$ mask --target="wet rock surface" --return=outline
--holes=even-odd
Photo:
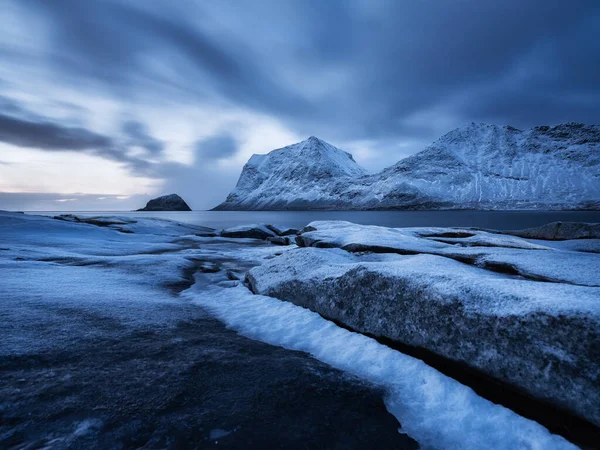
[[[4,448],[24,446],[54,448],[312,448],[418,448],[413,440],[396,432],[399,424],[384,408],[380,391],[298,352],[291,352],[241,337],[201,312],[198,307],[177,305],[144,312],[153,323],[143,327],[129,327],[112,318],[92,314],[80,308],[59,311],[62,316],[81,329],[68,348],[20,355],[3,355],[0,360],[3,379],[0,389],[2,420],[0,427],[0,446]],[[34,323],[28,327],[38,328],[61,325],[48,320]],[[93,340],[85,336],[90,332],[95,333]]]
[[[269,224],[253,224],[251,225],[243,225],[225,229],[220,232],[220,236],[230,238],[243,238],[267,240],[277,245],[289,245],[293,242],[293,238],[300,232],[294,228],[280,227]]]

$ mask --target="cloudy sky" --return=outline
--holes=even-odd
[[[176,191],[195,209],[207,209],[219,203],[235,185],[240,169],[252,153],[264,153],[314,135],[354,154],[356,161],[374,172],[418,151],[450,129],[470,121],[512,125],[519,128],[570,121],[598,123],[600,119],[600,1],[514,0],[491,1],[471,0],[255,0],[152,0],[3,0],[0,23],[0,209],[41,210],[111,210],[141,207],[149,197]]]

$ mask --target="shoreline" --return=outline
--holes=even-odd
[[[151,286],[161,279],[159,290],[169,293],[164,295],[185,298],[189,297],[195,303],[205,297],[207,307],[211,310],[226,323],[230,320],[220,308],[226,304],[213,304],[211,298],[205,296],[212,291],[215,296],[228,295],[227,292],[239,292],[241,280],[249,270],[253,277],[262,270],[269,270],[273,267],[282,267],[279,262],[283,258],[306,251],[331,252],[331,249],[312,247],[310,228],[305,228],[299,243],[308,247],[297,247],[293,245],[273,245],[261,239],[275,240],[278,234],[293,233],[289,230],[285,230],[270,226],[258,226],[238,227],[234,230],[218,233],[196,225],[172,222],[165,220],[155,221],[149,218],[119,222],[115,222],[114,218],[88,221],[84,219],[77,221],[56,220],[43,216],[19,215],[5,214],[0,216],[0,226],[3,219],[14,216],[22,222],[34,227],[31,232],[24,229],[13,229],[9,234],[5,234],[7,245],[0,254],[6,266],[15,268],[22,263],[32,267],[44,267],[48,274],[59,274],[58,269],[71,273],[74,269],[78,273],[102,274],[107,273],[124,274],[129,272],[133,278],[121,278],[129,283],[134,282],[141,275],[140,280],[152,280]],[[376,338],[382,352],[386,348],[404,358],[416,357],[429,365],[443,373],[435,375],[445,380],[447,375],[473,388],[477,394],[482,395],[492,402],[502,400],[501,404],[512,407],[513,411],[521,412],[525,417],[533,417],[553,431],[562,434],[581,446],[591,445],[597,436],[598,428],[585,421],[574,420],[567,425],[557,423],[574,418],[570,413],[564,415],[559,411],[540,410],[538,401],[528,403],[527,396],[514,399],[500,398],[502,386],[495,390],[489,387],[495,383],[493,379],[480,378],[478,373],[469,380],[469,370],[456,370],[461,364],[452,363],[450,369],[445,360],[438,355],[431,356],[422,350],[417,350],[406,345],[353,326],[346,321],[341,321],[316,309],[323,317],[327,317],[336,328],[360,331],[364,339]],[[422,439],[433,439],[428,430],[417,427],[411,422],[411,415],[405,417],[402,409],[388,405],[403,425],[406,419],[406,432],[418,441]],[[390,259],[385,252],[371,253],[375,248],[353,249],[353,251],[334,249],[334,253],[347,253],[353,258],[366,258],[373,262],[380,258],[391,261],[395,258],[410,258],[410,256],[397,255]],[[60,235],[71,238],[73,249],[79,249],[70,256],[58,256],[48,243]],[[595,239],[582,239],[577,241],[560,241],[554,246],[571,248],[568,253],[577,256],[577,246],[594,244]],[[107,256],[93,255],[90,251],[97,253],[93,248],[94,242],[101,243],[109,252]],[[518,237],[503,235],[497,235],[496,239],[504,239],[501,244],[520,242]],[[14,255],[17,247],[22,255],[29,255],[21,261],[10,262],[10,255]],[[93,432],[101,433],[104,426],[98,422],[88,423]],[[435,239],[447,240],[466,239],[463,237],[430,238],[435,245],[449,245],[442,242],[434,243]],[[344,361],[340,368],[346,368],[352,373],[357,368]],[[270,304],[283,306],[289,302],[272,299]],[[243,335],[245,325],[241,322],[231,328],[240,329]],[[76,289],[93,289],[88,292],[97,292],[93,286],[87,287],[81,286]],[[489,239],[484,231],[477,235],[481,239]],[[46,257],[34,256],[40,252],[50,252]],[[31,288],[26,284],[21,285],[16,281],[12,281],[26,290]],[[39,226],[44,227],[43,235],[36,234]],[[262,295],[247,293],[258,300],[262,299]],[[136,295],[137,289],[133,285],[129,295]],[[143,303],[131,310],[142,311]],[[532,242],[529,246],[539,246],[539,241]],[[255,311],[251,314],[258,314],[256,321],[260,318],[260,311]],[[487,408],[493,407],[487,402],[481,403]],[[517,423],[521,423],[516,414],[512,412]],[[14,292],[9,290],[5,282],[4,292]],[[405,440],[403,445],[411,446],[410,441]],[[256,239],[257,231],[264,234],[259,234],[262,238]],[[24,241],[13,249],[15,242]],[[314,354],[306,347],[302,351]],[[332,364],[325,357],[324,364]],[[290,240],[280,239],[280,244]],[[357,373],[360,378],[362,373],[361,368]],[[266,339],[273,345],[281,345]],[[459,384],[452,379],[451,384],[456,383],[458,389]],[[542,416],[535,416],[535,412],[540,412]],[[386,405],[390,400],[388,391]],[[434,439],[445,439],[442,435]],[[462,439],[459,435],[451,439]],[[285,278],[281,278],[281,282],[285,283]],[[290,301],[284,295],[282,299]],[[298,308],[290,303],[291,308]],[[258,340],[265,340],[258,335]],[[340,225],[333,224],[334,229]],[[322,226],[317,223],[316,229]],[[339,232],[343,234],[343,226]],[[405,389],[413,387],[409,384]],[[319,266],[317,261],[313,266]],[[220,290],[214,291],[215,286]],[[537,252],[541,250],[527,250]],[[4,287],[0,284],[0,291]]]

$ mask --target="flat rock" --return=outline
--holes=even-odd
[[[198,262],[205,262],[204,268],[223,266],[220,274],[196,273],[196,288],[214,277],[242,271],[266,252],[273,253],[276,249],[268,245],[244,247],[217,238],[203,250],[186,243],[190,230],[187,225],[141,217],[134,225],[147,233],[122,234],[108,228],[39,216],[0,213],[0,284],[2,316],[0,323],[0,448],[104,449],[159,448],[210,448],[233,449],[249,448],[414,449],[419,446],[412,438],[398,433],[399,421],[385,409],[383,390],[319,361],[304,352],[292,351],[245,338],[208,315],[205,310],[179,297],[180,290],[189,287]],[[173,244],[177,231],[182,238],[178,244]]]
[[[204,237],[213,237],[218,235],[214,229],[198,225],[177,222],[169,220],[151,217],[147,217],[136,219],[120,216],[93,216],[89,217],[70,214],[65,214],[52,217],[54,219],[67,222],[80,223],[103,227],[124,233],[149,234],[172,235],[180,236],[186,234],[194,235]]]
[[[510,237],[502,248],[502,240],[491,240],[490,233],[452,229],[389,229],[344,223],[312,222],[309,231],[299,236],[299,242],[306,246],[339,248],[301,248],[290,251],[250,271],[247,278],[254,292],[279,298],[307,308],[360,332],[382,337],[462,363],[482,374],[600,426],[600,290],[597,275],[600,271],[600,255],[546,247],[521,239]],[[441,239],[465,239],[494,245],[481,247],[462,246],[458,243],[439,242],[440,233],[451,233]]]
[[[453,228],[393,228],[359,225],[342,221],[315,221],[306,227],[307,231],[296,237],[296,243],[302,247],[339,248],[351,252],[391,253],[408,255],[427,254],[442,256],[498,272],[516,275],[530,280],[560,282],[593,286],[600,285],[597,274],[600,269],[598,254],[594,255],[589,247],[581,248],[584,253],[575,251],[578,247],[568,245],[571,241],[562,241],[560,246],[542,246],[543,241],[533,241],[482,230]]]

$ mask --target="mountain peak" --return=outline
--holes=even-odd
[[[308,139],[261,155],[253,155],[243,169],[237,184],[224,203],[218,206],[217,209],[280,209],[284,208],[301,209],[319,199],[323,199],[323,208],[331,207],[327,199],[327,187],[321,188],[322,183],[335,182],[361,178],[367,175],[367,171],[357,164],[350,154],[314,136],[310,136]],[[291,199],[293,205],[288,205],[286,198]]]
[[[327,150],[331,148],[336,148],[334,149],[339,150],[337,148],[323,140],[322,140],[315,136],[310,136],[309,138],[297,144],[304,144],[305,148],[307,146],[310,148],[321,148]]]
[[[273,151],[267,154],[253,156],[244,168],[235,189],[218,209],[244,210],[331,209],[526,209],[596,209],[600,207],[600,188],[597,182],[600,160],[597,156],[600,145],[600,126],[571,123],[520,130],[513,127],[471,122],[449,132],[418,153],[377,174],[369,175],[353,160],[351,155],[314,136],[300,142]]]

